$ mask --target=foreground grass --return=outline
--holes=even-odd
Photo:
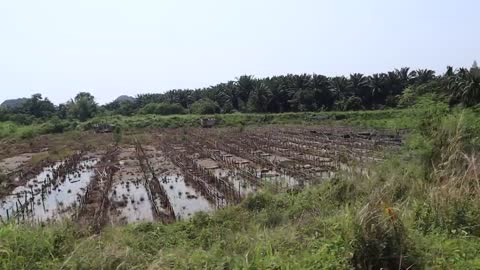
[[[354,263],[354,257],[365,251],[355,230],[357,224],[355,207],[339,206],[326,200],[336,193],[334,184],[325,185],[295,194],[274,195],[263,193],[247,199],[242,205],[222,210],[211,216],[199,213],[190,221],[167,225],[147,223],[107,229],[99,236],[86,236],[70,224],[59,225],[42,228],[32,228],[14,225],[3,226],[0,230],[0,267],[5,269],[160,269],[350,269],[362,266]],[[410,241],[404,260],[415,269],[433,268],[438,269],[477,269],[480,265],[480,240],[473,236],[441,232],[424,234],[409,228],[405,235]],[[378,248],[387,242],[386,238],[378,237]],[[388,258],[378,258],[382,261]]]

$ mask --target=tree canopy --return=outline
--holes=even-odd
[[[444,74],[438,75],[432,70],[426,69],[411,70],[407,67],[370,75],[355,73],[345,76],[329,77],[317,74],[291,74],[262,78],[245,75],[239,77],[235,80],[200,89],[175,89],[159,94],[152,93],[139,95],[135,98],[123,98],[99,107],[91,93],[81,92],[67,103],[56,106],[40,94],[36,94],[15,106],[4,106],[0,108],[0,121],[13,121],[24,124],[56,116],[60,119],[74,119],[84,121],[99,114],[110,114],[131,115],[139,113],[146,114],[181,114],[186,113],[205,114],[241,112],[267,113],[342,110],[372,110],[398,106],[405,107],[413,104],[419,95],[433,93],[443,98],[452,105],[474,106],[480,103],[480,69],[475,61],[470,69],[464,68],[454,69],[448,66]]]

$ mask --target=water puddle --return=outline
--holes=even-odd
[[[258,181],[265,181],[272,184],[277,185],[281,187],[292,187],[298,185],[299,183],[295,178],[291,176],[284,173],[278,172],[274,170],[257,170],[257,176],[260,180]]]
[[[152,204],[148,197],[147,191],[144,185],[138,181],[125,181],[116,184],[112,189],[110,196],[113,212],[113,219],[115,223],[124,224],[146,221],[154,221],[154,216],[152,210]]]
[[[214,175],[219,178],[225,179],[232,184],[235,189],[239,192],[241,196],[245,196],[251,193],[253,193],[257,191],[257,187],[253,185],[249,182],[244,179],[240,174],[240,171],[236,169],[234,170],[230,170],[219,168],[213,171]]]
[[[55,171],[64,163],[60,161],[52,166],[46,168],[38,175],[34,178],[28,181],[26,185],[15,188],[11,195],[2,198],[0,205],[0,215],[3,220],[14,218],[18,220],[28,220],[34,222],[40,222],[56,220],[61,218],[70,216],[77,205],[79,197],[83,196],[88,185],[94,175],[94,167],[99,159],[92,158],[87,160],[80,161],[73,172],[54,178]]]
[[[167,194],[174,211],[177,218],[182,220],[190,218],[194,213],[201,211],[208,212],[212,210],[212,208],[210,204],[204,197],[197,193],[195,189],[185,183],[183,176],[179,175],[169,175],[167,176],[161,176],[159,180],[165,190]]]

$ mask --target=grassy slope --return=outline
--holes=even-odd
[[[13,225],[0,227],[0,267],[7,269],[31,269],[80,268],[129,269],[135,267],[157,269],[177,268],[182,269],[340,269],[389,267],[397,270],[400,263],[405,269],[412,264],[415,269],[480,269],[480,220],[478,191],[469,193],[471,188],[467,181],[474,183],[475,178],[461,178],[463,185],[457,185],[456,165],[462,168],[462,163],[438,166],[438,172],[432,173],[431,163],[446,164],[450,157],[458,157],[459,149],[477,149],[480,120],[475,112],[449,112],[443,105],[430,105],[426,107],[400,111],[346,113],[341,123],[393,128],[414,128],[403,150],[375,167],[371,175],[343,175],[321,185],[303,191],[274,194],[267,190],[262,193],[246,199],[241,205],[221,210],[210,216],[201,213],[190,221],[167,225],[149,223],[106,229],[101,235],[93,236],[67,224],[36,228]],[[464,125],[459,132],[456,123],[461,117]],[[462,145],[455,139],[460,131]]]

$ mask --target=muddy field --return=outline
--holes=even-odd
[[[0,169],[2,173],[0,209],[1,222],[13,221],[17,222],[46,223],[69,218],[81,224],[99,231],[105,225],[119,225],[142,221],[159,221],[167,223],[191,217],[197,211],[208,211],[238,203],[246,196],[268,186],[272,190],[282,191],[287,189],[304,188],[325,181],[342,170],[354,170],[361,173],[368,164],[382,159],[386,149],[394,150],[401,144],[400,135],[386,131],[362,130],[345,127],[284,127],[209,129],[180,129],[162,130],[130,135],[117,145],[106,134],[99,135],[95,146],[82,142],[82,135],[77,140],[77,149],[71,150],[67,157],[60,160],[42,159],[34,164],[29,161],[48,152],[54,143],[46,143],[43,147],[33,144],[31,148],[21,146],[23,153],[12,154],[6,150],[0,161]],[[95,135],[87,134],[88,142],[95,141]]]

